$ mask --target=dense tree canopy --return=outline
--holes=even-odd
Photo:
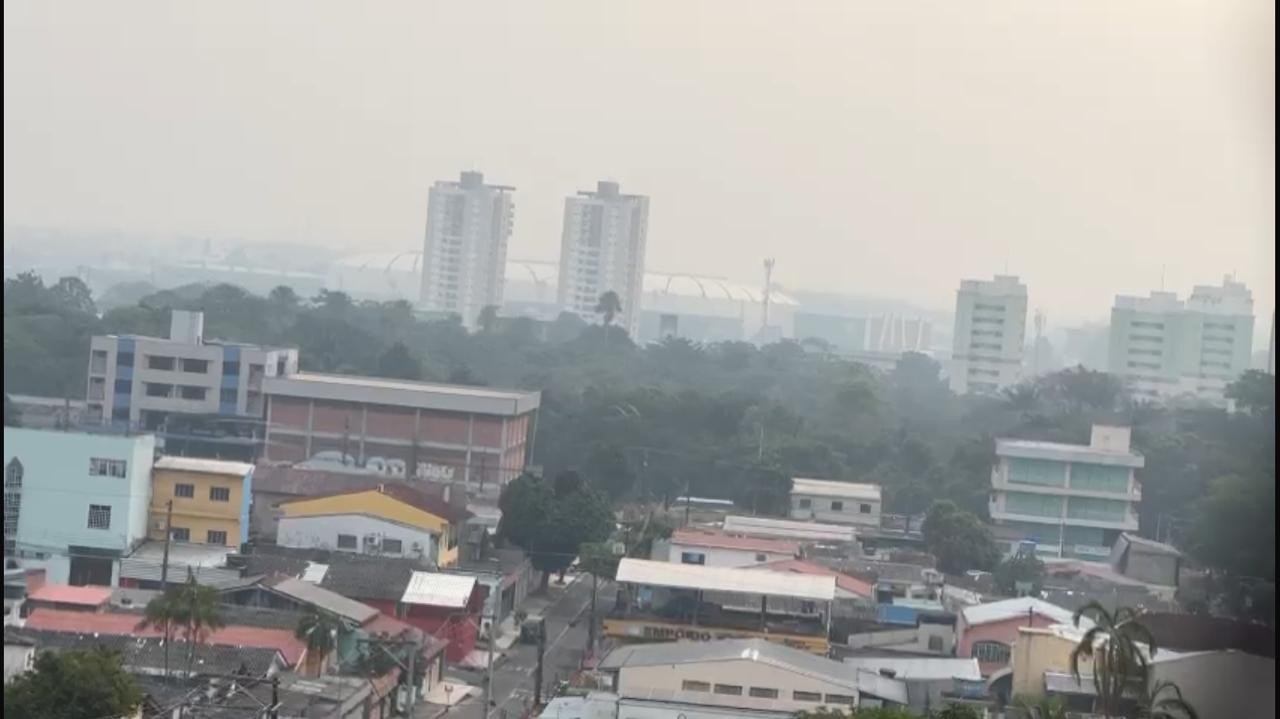
[[[94,719],[131,716],[142,702],[143,695],[132,675],[123,669],[119,654],[101,649],[87,651],[43,652],[38,655],[32,670],[18,677],[4,688],[4,715],[13,719],[46,719],[50,717],[65,719]]]
[[[951,501],[942,501],[934,504],[928,511],[922,528],[926,547],[937,559],[939,569],[947,573],[958,574],[971,570],[990,571],[999,560],[999,553],[990,532],[973,513],[958,508]]]
[[[544,588],[550,572],[562,572],[570,566],[584,544],[597,543],[606,539],[614,530],[614,518],[607,499],[591,484],[574,472],[561,472],[553,480],[523,474],[505,487],[499,500],[502,516],[498,531],[500,536],[527,551],[535,568],[542,572]]]
[[[170,308],[204,310],[207,336],[299,347],[302,369],[406,377],[543,390],[534,461],[549,476],[575,469],[614,500],[670,500],[683,493],[733,499],[748,511],[778,512],[789,477],[806,476],[876,482],[884,486],[887,513],[920,513],[944,499],[984,520],[996,437],[1087,443],[1091,421],[1131,424],[1134,446],[1144,457],[1141,532],[1185,547],[1226,577],[1274,578],[1272,542],[1247,540],[1233,527],[1256,526],[1260,537],[1274,537],[1274,511],[1257,512],[1274,494],[1274,380],[1268,374],[1248,373],[1230,389],[1240,413],[1184,402],[1161,407],[1130,399],[1115,377],[1079,367],[1043,376],[994,397],[957,397],[949,391],[937,361],[909,353],[888,373],[833,356],[820,343],[785,341],[759,347],[742,341],[701,344],[680,337],[638,347],[618,325],[589,324],[570,312],[549,323],[484,314],[483,331],[468,333],[457,319],[422,318],[407,302],[366,302],[332,290],[304,299],[286,287],[260,297],[228,285],[192,285],[154,292],[131,304],[116,302],[99,317],[83,284],[70,279],[46,287],[35,275],[22,275],[5,282],[5,393],[83,397],[89,338],[94,333],[166,334]],[[1217,482],[1249,493],[1250,502],[1239,502]]]

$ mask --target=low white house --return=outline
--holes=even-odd
[[[286,516],[279,517],[276,541],[279,546],[302,548],[315,548],[346,552],[405,557],[418,557],[433,558],[437,556],[437,535],[418,527],[363,514]]]
[[[794,478],[790,497],[791,501],[790,515],[792,519],[871,527],[880,527],[882,498],[881,486],[873,484],[800,478]]]
[[[668,561],[674,563],[693,564],[717,567],[746,567],[796,557],[800,548],[797,542],[764,538],[735,536],[724,533],[691,529],[676,530],[669,541]]]

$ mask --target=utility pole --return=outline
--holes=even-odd
[[[268,711],[268,719],[279,719],[279,709],[280,705],[279,696],[279,680],[278,676],[272,676],[272,683],[271,705]]]
[[[415,661],[421,649],[420,640],[395,640],[359,639],[360,643],[369,644],[377,647],[381,650],[400,667],[407,677],[407,685],[409,690],[408,707],[407,715],[412,717],[416,700]],[[398,656],[387,649],[388,646],[401,647],[409,647],[410,652],[407,662],[402,662]]]
[[[539,631],[537,647],[537,661],[535,675],[535,706],[540,706],[542,703],[542,698],[544,671],[545,639],[546,630],[545,623],[543,619]]]
[[[167,575],[168,577],[169,560],[171,537],[171,523],[173,504],[172,499],[167,502],[166,512],[165,531],[162,560],[161,577],[161,591],[166,591],[168,587]]]
[[[493,680],[493,656],[495,648],[495,625],[496,615],[490,611],[486,618],[488,623],[487,638],[486,676],[483,693],[483,719],[489,719]],[[491,595],[490,599],[501,600],[500,592]]]
[[[595,656],[597,641],[597,627],[596,608],[598,585],[598,572],[592,571],[592,590],[589,611],[588,641],[587,656],[594,660]]]

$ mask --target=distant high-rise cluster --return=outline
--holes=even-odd
[[[484,306],[501,306],[508,241],[512,232],[514,217],[513,187],[485,184],[483,174],[478,172],[462,172],[458,182],[439,181],[430,189],[427,224],[421,271],[422,275],[420,304],[425,310],[457,314],[467,328],[474,328]]]
[[[1254,324],[1252,295],[1244,285],[1227,277],[1221,286],[1196,286],[1185,303],[1172,292],[1152,292],[1149,297],[1118,296],[1112,309],[1109,348],[1109,371],[1125,380],[1134,394],[1154,398],[1192,396],[1215,403],[1225,401],[1224,388],[1250,367]]]
[[[1027,307],[1027,288],[1016,276],[998,276],[991,281],[963,280],[957,298],[951,374],[950,381],[953,391],[960,393],[994,392],[1017,383],[1022,377]]]
[[[566,199],[561,247],[557,301],[561,307],[591,321],[597,317],[596,306],[602,294],[612,291],[617,294],[622,309],[615,322],[633,336],[638,332],[648,223],[648,197],[621,194],[617,182],[600,181],[595,192],[584,191]]]
[[[485,306],[502,306],[508,242],[514,228],[513,187],[485,184],[480,172],[462,172],[459,181],[438,181],[430,191],[426,234],[421,269],[420,306],[427,311],[457,314],[468,329],[475,329]],[[593,322],[601,316],[597,310],[602,294],[615,292],[621,308],[614,321],[634,337],[638,333],[648,224],[648,197],[621,193],[617,182],[600,181],[595,192],[585,191],[566,198],[556,301],[560,308]]]

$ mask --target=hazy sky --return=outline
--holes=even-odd
[[[794,286],[896,296],[939,307],[950,306],[959,278],[1007,271],[1022,275],[1050,321],[1104,315],[1115,293],[1144,293],[1161,282],[1183,293],[1233,271],[1253,289],[1261,317],[1274,307],[1274,3],[1266,0],[1086,0],[982,2],[740,1],[339,3],[299,2],[4,2],[4,223],[302,241],[359,251],[418,249],[429,183],[472,167],[518,189],[512,258],[556,258],[563,196],[608,177],[652,198],[648,266],[757,281],[761,257],[776,255],[779,281]]]

